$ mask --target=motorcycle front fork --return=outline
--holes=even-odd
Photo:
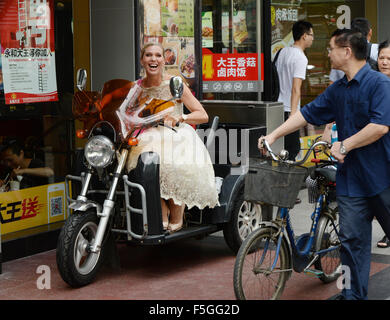
[[[118,183],[123,169],[126,163],[129,151],[128,149],[124,148],[121,152],[120,156],[118,160],[118,165],[115,171],[114,175],[108,195],[104,203],[103,207],[102,212],[98,212],[98,216],[100,216],[100,219],[94,242],[92,243],[89,249],[91,253],[97,253],[101,250],[101,246],[103,239],[107,226],[109,219],[113,211],[115,205],[114,198]],[[85,197],[87,193],[89,182],[91,177],[91,173],[88,173],[80,196]]]

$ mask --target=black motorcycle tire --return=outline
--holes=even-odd
[[[84,286],[92,282],[95,278],[101,266],[103,260],[104,246],[99,253],[95,254],[88,252],[84,253],[88,256],[85,260],[88,268],[86,273],[80,272],[79,268],[76,263],[76,252],[79,242],[80,234],[83,240],[92,236],[87,234],[97,229],[98,223],[98,218],[95,211],[80,212],[75,211],[66,221],[60,233],[57,245],[56,256],[57,266],[60,274],[64,281],[72,287],[76,288]],[[92,266],[88,267],[88,262]],[[81,234],[82,230],[85,234]]]
[[[239,220],[241,211],[245,201],[244,198],[244,187],[242,187],[233,201],[233,208],[231,214],[230,221],[224,224],[223,233],[225,241],[230,249],[236,254],[244,240],[248,237],[250,233],[257,229],[261,225],[259,224],[255,227],[243,238],[240,234],[240,224]],[[261,210],[262,218],[261,216],[262,221],[267,221],[272,220],[272,213],[273,207],[266,205],[261,205]],[[246,203],[246,205],[255,205],[250,203]]]

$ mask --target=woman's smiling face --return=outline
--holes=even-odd
[[[146,48],[144,53],[141,59],[141,63],[144,68],[146,73],[148,76],[157,75],[161,75],[165,64],[164,59],[163,51],[161,47],[157,45],[153,45]]]

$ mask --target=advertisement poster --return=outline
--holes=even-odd
[[[203,48],[202,52],[203,60],[203,64],[202,68],[203,74],[203,92],[256,92],[260,89],[258,88],[259,72],[259,61],[257,53],[248,53],[216,54],[207,49]]]
[[[162,35],[165,36],[193,37],[194,31],[194,26],[193,22],[194,18],[194,9],[192,0],[161,0],[161,23]]]
[[[58,101],[56,79],[55,56],[54,21],[54,0],[4,0],[0,2],[0,25],[1,53],[3,81],[6,104],[14,104],[53,101]]]
[[[191,88],[195,83],[195,58],[194,35],[194,0],[143,0],[144,16],[143,42],[158,42],[162,44],[164,48],[165,68],[166,73],[173,76],[181,76]]]
[[[65,193],[65,182],[54,184],[41,186],[14,191],[0,193],[0,213],[1,235],[22,230],[52,223],[63,221],[67,218],[67,211]]]
[[[210,10],[206,12],[202,12],[202,47],[205,48],[212,48],[214,44],[213,41],[213,19],[212,21],[213,14]]]
[[[238,45],[242,44],[248,37],[248,34],[246,22],[246,12],[244,11],[234,11],[233,16],[233,39],[235,44]]]

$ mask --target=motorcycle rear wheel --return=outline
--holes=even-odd
[[[90,283],[95,279],[96,275],[100,268],[103,258],[103,249],[97,253],[88,252],[88,249],[95,239],[98,225],[98,217],[94,211],[80,212],[77,211],[69,217],[65,223],[60,233],[58,240],[56,254],[57,267],[63,280],[72,287],[81,287]]]

